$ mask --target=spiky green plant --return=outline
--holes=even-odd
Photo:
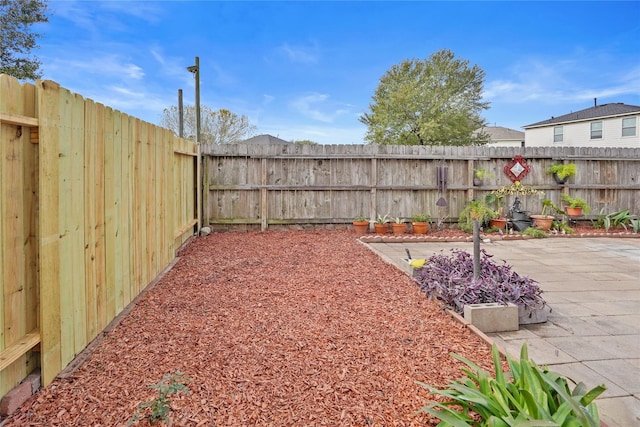
[[[455,354],[451,355],[469,367],[463,369],[467,376],[459,380],[450,381],[448,388],[441,390],[421,382],[417,383],[432,393],[447,398],[446,402],[434,402],[420,409],[420,412],[426,412],[441,420],[438,427],[478,427],[493,426],[498,427],[521,426],[601,427],[598,411],[594,401],[606,389],[604,385],[597,386],[590,390],[581,382],[571,389],[569,383],[576,383],[569,379],[538,365],[529,359],[526,343],[521,348],[519,361],[507,356],[510,371],[503,374],[499,351],[496,346],[491,346],[494,365],[494,376],[464,357]]]

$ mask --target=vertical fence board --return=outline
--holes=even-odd
[[[115,119],[113,109],[107,107],[104,111],[105,115],[104,128],[105,139],[104,142],[104,163],[105,185],[105,201],[104,205],[105,219],[105,281],[103,289],[101,291],[104,304],[103,316],[100,319],[100,324],[104,324],[115,312],[115,239],[117,224],[116,211],[115,207],[116,203],[115,186],[116,177],[115,160],[115,146],[114,123]]]
[[[71,221],[69,230],[71,250],[65,257],[71,258],[71,292],[72,298],[71,305],[73,314],[72,323],[73,347],[64,363],[70,362],[86,345],[86,317],[87,309],[84,303],[86,299],[86,290],[84,284],[85,275],[84,252],[85,243],[84,238],[84,210],[78,207],[84,207],[85,203],[84,181],[85,177],[84,166],[84,98],[76,94],[71,95],[72,102],[70,128],[71,137],[70,144],[70,174],[71,178],[70,193]]]
[[[85,100],[85,147],[86,145],[84,162],[85,172],[85,186],[84,190],[85,196],[84,214],[85,232],[84,238],[85,242],[85,253],[84,257],[85,269],[86,326],[86,340],[90,340],[98,334],[97,298],[97,268],[99,264],[97,260],[96,248],[98,243],[98,231],[103,228],[97,223],[98,210],[97,199],[104,200],[101,183],[102,175],[99,171],[99,164],[96,155],[96,150],[88,148],[97,146],[97,121],[98,117],[96,104],[91,100]]]
[[[59,164],[58,159],[60,139],[59,130],[60,113],[59,98],[60,88],[58,84],[50,81],[37,82],[37,101],[39,116],[39,129],[40,143],[38,144],[40,165],[39,172],[39,194],[40,212],[46,212],[46,215],[40,215],[39,222],[40,244],[40,298],[48,304],[40,304],[41,360],[41,372],[43,384],[49,384],[62,368],[61,346],[60,279],[59,275],[60,267],[59,190]]]
[[[25,270],[26,266],[25,251],[21,250],[25,236],[25,223],[30,219],[22,216],[24,189],[27,184],[23,175],[23,170],[25,159],[25,137],[28,144],[28,131],[23,133],[19,126],[0,123],[0,282],[2,286],[0,297],[0,349],[4,349],[18,340],[27,332],[25,315],[27,311],[27,292],[24,291],[28,285]],[[3,107],[18,115],[23,113],[23,100],[21,87],[17,81],[3,79],[2,88],[5,92],[1,102]],[[18,383],[24,370],[25,357],[24,356],[0,373],[0,391],[5,392]]]

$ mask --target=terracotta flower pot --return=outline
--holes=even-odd
[[[392,230],[394,235],[401,235],[405,233],[407,227],[405,223],[392,223]]]
[[[495,218],[490,220],[490,227],[504,230],[506,228],[507,220],[506,218]]]
[[[416,234],[423,234],[421,235],[427,234],[429,227],[429,223],[427,222],[412,222],[413,233]]]
[[[581,207],[574,207],[574,208],[566,206],[565,209],[566,214],[571,217],[578,217],[582,216],[583,210],[583,208]]]
[[[551,227],[554,217],[552,216],[544,215],[532,215],[530,216],[533,221],[533,225],[538,228],[544,231],[549,231]]]
[[[353,221],[353,225],[356,235],[365,235],[369,230],[369,222],[367,221]]]
[[[374,223],[375,234],[380,235],[387,234],[389,229],[389,225],[388,224],[384,224]]]

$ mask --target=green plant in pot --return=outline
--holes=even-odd
[[[396,217],[393,222],[392,225],[392,231],[394,235],[400,235],[405,233],[407,225],[406,226],[405,219],[400,217]]]
[[[568,216],[573,217],[577,217],[581,216],[590,212],[590,207],[587,203],[585,199],[569,196],[571,195],[564,193],[561,198],[565,205],[565,210]]]
[[[356,216],[353,221],[353,225],[355,233],[358,235],[363,235],[367,233],[369,229],[369,222],[367,218],[363,216]]]
[[[487,171],[483,168],[476,168],[472,171],[474,171],[473,184],[475,186],[482,186],[485,178],[492,178],[496,176],[491,172]]]
[[[468,233],[473,233],[473,221],[478,220],[482,226],[488,224],[491,219],[498,216],[497,212],[492,209],[488,204],[482,201],[473,199],[467,202],[458,219],[458,224],[459,228]]]
[[[411,221],[414,234],[426,234],[429,228],[429,222],[430,218],[427,214],[419,213],[415,214],[411,217]]]
[[[577,174],[576,164],[572,163],[568,163],[564,164],[562,163],[551,165],[547,170],[547,173],[552,174],[557,184],[563,184],[571,177]]]
[[[553,215],[549,215],[550,211],[562,213],[562,210],[557,206],[549,199],[542,199],[541,202],[543,206],[542,209],[541,214],[537,215],[529,215],[533,221],[533,225],[539,229],[545,231],[549,231],[555,218]]]
[[[498,194],[490,193],[485,196],[485,203],[491,207],[497,215],[495,217],[490,219],[490,227],[497,229],[506,230],[507,220],[505,216],[505,209],[504,202],[505,196],[502,194]]]
[[[386,215],[378,215],[374,223],[374,227],[376,234],[385,234],[388,232],[390,219],[388,214],[384,214]]]

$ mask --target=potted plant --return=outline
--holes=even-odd
[[[485,196],[485,203],[490,206],[496,212],[496,216],[490,219],[490,227],[499,229],[506,230],[507,220],[504,214],[505,209],[504,204],[504,194],[498,194],[490,193]]]
[[[533,225],[541,230],[545,231],[549,231],[555,218],[553,215],[548,215],[548,212],[552,209],[556,212],[563,212],[549,199],[542,199],[541,202],[543,206],[541,214],[537,215],[529,215],[533,221]]]
[[[400,235],[404,234],[406,230],[406,226],[405,219],[398,217],[396,217],[391,225],[392,225],[392,231],[394,235]]]
[[[415,234],[427,234],[429,227],[429,216],[425,214],[420,213],[414,215],[411,217],[413,232]]]
[[[483,184],[483,180],[486,178],[493,178],[495,175],[492,173],[487,171],[483,168],[476,168],[472,171],[474,171],[473,184],[475,186],[482,186]]]
[[[478,220],[481,225],[488,224],[491,219],[497,217],[497,213],[492,209],[483,201],[473,199],[473,200],[468,201],[458,218],[458,227],[468,233],[473,232],[473,221]]]
[[[378,215],[374,224],[375,233],[378,234],[385,234],[387,233],[389,229],[389,225],[388,224],[390,221],[387,213],[384,215]]]
[[[565,210],[566,214],[570,217],[577,217],[581,216],[590,212],[590,207],[587,203],[585,199],[574,197],[572,197],[568,194],[562,194],[562,200],[565,204]]]
[[[354,230],[357,235],[364,235],[368,232],[369,228],[369,222],[367,218],[363,216],[356,216],[353,221],[353,224]]]
[[[556,183],[561,185],[565,183],[568,179],[570,177],[575,175],[577,171],[575,163],[568,163],[566,164],[560,163],[551,166],[547,169],[547,173],[552,174]]]

